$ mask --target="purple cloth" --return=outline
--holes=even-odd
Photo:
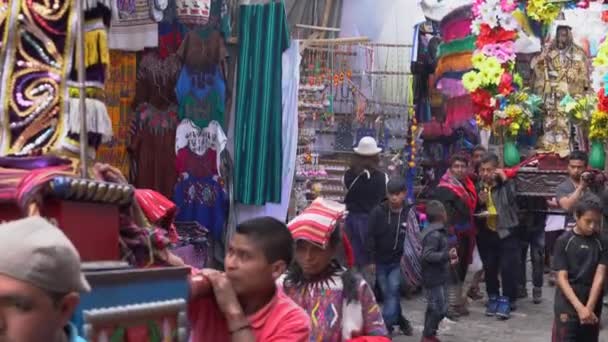
[[[69,160],[53,156],[41,156],[39,157],[0,157],[0,167],[7,168],[17,169],[32,170],[42,168],[64,165],[70,164],[72,162]]]
[[[369,254],[367,250],[366,242],[368,238],[369,224],[369,214],[365,213],[349,213],[345,221],[345,229],[352,245],[355,262],[355,267],[363,267],[369,264]]]

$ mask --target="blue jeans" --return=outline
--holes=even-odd
[[[439,325],[443,318],[446,317],[448,309],[447,286],[445,285],[438,286],[424,289],[427,301],[427,307],[425,317],[423,335],[425,337],[431,337],[436,335]]]
[[[400,296],[399,289],[401,281],[401,271],[399,263],[394,263],[390,264],[376,264],[376,273],[377,281],[383,296],[384,302],[382,313],[383,318],[388,328],[398,325],[401,314]]]

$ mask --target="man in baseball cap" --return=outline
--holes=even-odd
[[[79,255],[75,248],[62,231],[41,217],[31,217],[0,225],[0,341],[17,342],[34,342],[85,341],[78,336],[75,328],[69,321],[79,302],[81,293],[90,291],[90,287],[81,271]]]

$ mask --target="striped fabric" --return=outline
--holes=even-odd
[[[311,205],[289,223],[288,227],[295,241],[296,240],[304,240],[312,242],[325,249],[337,224],[344,216],[346,210],[346,206],[337,202],[320,198],[316,198]]]

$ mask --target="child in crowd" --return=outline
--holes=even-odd
[[[599,234],[602,217],[602,207],[597,200],[589,198],[579,200],[574,209],[575,220],[576,224],[573,230],[567,232],[558,238],[555,246],[553,266],[557,274],[557,289],[555,293],[553,338],[553,342],[580,341],[591,342],[599,340],[599,317],[601,317],[603,284],[605,279],[608,256],[606,249],[606,244]]]
[[[368,252],[372,264],[367,267],[375,268],[378,284],[381,290],[384,301],[383,316],[389,332],[392,333],[393,326],[398,325],[404,335],[409,336],[413,334],[410,322],[404,318],[401,310],[399,290],[402,278],[400,262],[404,252],[404,243],[406,238],[411,235],[407,224],[409,212],[413,208],[405,205],[406,191],[406,183],[400,180],[390,180],[387,185],[388,199],[377,206],[372,210],[369,221]]]
[[[339,260],[345,237],[339,225],[345,212],[345,206],[336,202],[318,198],[305,210],[290,222],[288,227],[296,243],[295,252],[295,262],[288,269],[286,274],[278,280],[286,294],[306,311],[311,316],[311,341],[340,342],[363,336],[370,337],[375,335],[377,341],[389,341],[386,337],[387,333],[380,309],[376,301],[372,290],[362,276],[353,270],[347,270]]]
[[[445,225],[447,221],[447,214],[445,208],[441,202],[437,201],[431,201],[426,204],[426,213],[429,224],[422,232],[422,266],[423,284],[427,300],[427,303],[422,342],[435,342],[439,341],[436,336],[439,324],[447,314],[448,307],[447,298],[447,286],[450,262],[454,264],[458,262],[457,252],[455,248],[449,249],[448,238],[448,232]]]

